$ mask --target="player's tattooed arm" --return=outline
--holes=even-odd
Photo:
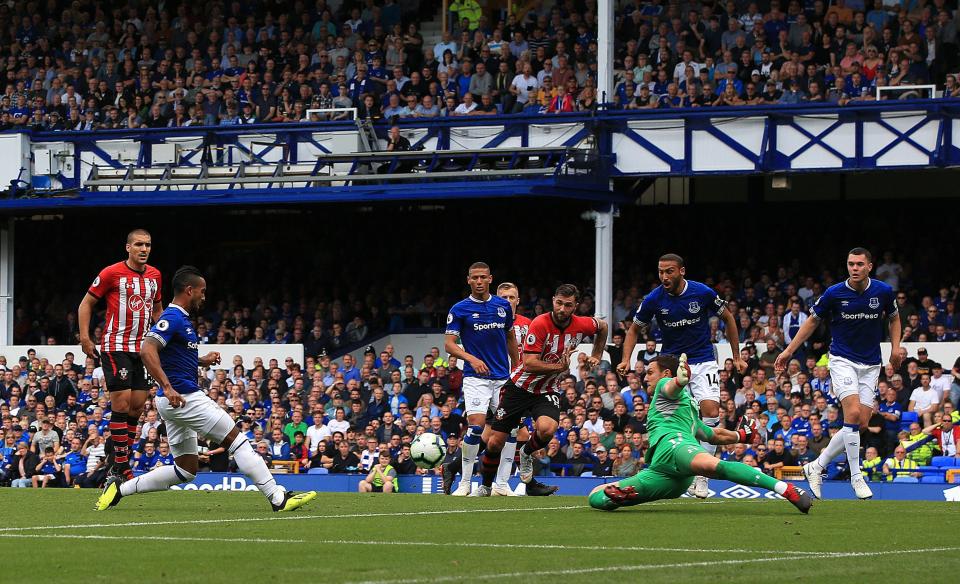
[[[608,336],[608,326],[606,320],[594,318],[597,325],[597,333],[595,334],[591,356],[588,359],[588,363],[591,368],[595,368],[600,363]]]
[[[172,407],[179,407],[183,402],[178,392],[176,392],[162,368],[159,355],[159,350],[161,346],[160,342],[149,336],[146,336],[143,341],[140,353],[143,363],[149,375],[159,384]]]
[[[896,312],[888,316],[889,332],[891,345],[890,364],[896,371],[902,363],[900,351],[900,345],[902,337],[902,325],[898,313]]]
[[[726,309],[726,304],[724,301],[721,309],[720,316],[723,320],[725,325],[724,333],[731,348],[733,358],[736,369],[741,373],[745,373],[748,366],[740,355],[738,326],[735,318],[731,311]]]
[[[641,339],[646,337],[648,327],[648,323],[639,323],[635,320],[627,330],[624,341],[622,361],[616,367],[617,373],[623,378],[632,367],[630,361],[637,343]]]

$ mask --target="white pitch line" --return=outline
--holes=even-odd
[[[71,534],[49,533],[44,534],[16,533],[1,533],[0,538],[33,539],[70,539],[93,540],[132,540],[155,541],[174,541],[216,543],[278,543],[282,544],[301,543],[312,543],[307,540],[299,539],[269,539],[247,538],[216,538],[194,537],[162,536],[126,536],[113,536],[90,534]]]
[[[637,546],[584,546],[578,545],[544,544],[481,543],[460,541],[454,542],[398,541],[350,540],[328,540],[308,540],[312,544],[332,544],[341,545],[360,544],[423,547],[491,548],[544,550],[611,551],[654,552],[701,553],[747,553],[764,554],[773,553],[785,555],[817,555],[824,552],[812,552],[748,549],[720,549],[655,547]]]
[[[241,523],[276,521],[292,521],[316,519],[327,520],[349,518],[417,516],[460,514],[546,511],[583,509],[588,508],[583,505],[571,505],[569,506],[535,507],[510,509],[459,509],[439,511],[398,512],[382,513],[363,513],[328,515],[287,515],[277,516],[195,520],[112,523],[58,525],[50,526],[40,526],[8,527],[0,528],[0,533],[47,530],[56,530],[121,527],[136,527],[170,525],[187,525]]]
[[[0,528],[0,533],[47,530],[58,530],[96,528],[156,526],[169,525],[188,525],[285,521],[292,521],[318,519],[327,519],[389,517],[442,515],[484,513],[499,513],[590,509],[585,505],[568,505],[564,506],[538,507],[500,509],[462,509],[407,512],[340,514],[334,515],[290,515],[220,519],[210,519],[179,521],[162,521],[90,524],[49,525]],[[646,504],[643,507],[690,504],[677,501],[665,501]],[[720,500],[716,501],[701,501],[695,505],[718,504],[726,503],[730,500]]]
[[[550,571],[535,571],[472,575],[466,578],[464,575],[392,580],[377,580],[357,582],[351,584],[421,584],[470,580],[488,580],[492,579],[555,576],[563,576],[573,574],[588,574],[612,572],[705,567],[711,567],[719,565],[738,565],[782,561],[781,556],[738,560],[716,560],[697,562],[608,566],[589,568],[574,568]],[[807,556],[812,559],[826,559],[856,557],[860,558],[900,554],[918,554],[960,550],[960,547],[942,547],[908,550],[900,550],[869,552],[839,552],[835,553],[825,552]]]
[[[587,546],[540,544],[522,544],[462,542],[390,541],[332,539],[277,539],[158,536],[115,536],[91,534],[27,533],[0,533],[0,538],[47,539],[116,540],[183,541],[217,543],[302,543],[316,545],[367,545],[427,547],[507,548],[512,549],[602,551],[666,552],[689,553],[756,553],[763,554],[774,553],[786,555],[817,555],[822,552],[802,552],[775,550],[678,548],[634,546]]]

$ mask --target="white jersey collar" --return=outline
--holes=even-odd
[[[175,308],[182,312],[185,316],[189,316],[189,312],[187,310],[175,303],[172,302],[167,306]]]
[[[852,291],[859,294],[864,293],[871,287],[872,283],[872,278],[868,278],[868,284],[862,292],[858,292],[856,289],[851,286],[849,282],[849,277],[844,282],[845,286]]]
[[[684,280],[684,286],[683,288],[678,294],[674,295],[668,292],[667,293],[672,296],[677,297],[679,297],[683,295],[687,290],[689,286],[689,281],[685,279]]]

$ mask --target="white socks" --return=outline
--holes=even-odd
[[[849,425],[845,424],[841,431],[843,434],[843,440],[848,462],[849,469],[852,481],[862,476],[862,471],[860,465],[860,434],[858,425]]]
[[[495,483],[507,486],[508,480],[512,473],[514,460],[517,447],[517,436],[518,430],[514,429],[509,436],[508,436],[501,452],[500,462]]]
[[[463,440],[461,449],[462,453],[462,475],[461,480],[465,480],[468,484],[471,481],[480,446],[482,427],[478,426],[469,426]]]
[[[278,505],[283,502],[285,490],[278,484],[261,457],[255,452],[246,438],[240,435],[230,447],[230,452],[233,456],[239,470],[252,480],[261,493],[269,499],[273,504]]]
[[[121,484],[119,489],[122,496],[127,496],[139,493],[153,492],[166,490],[175,485],[192,481],[196,475],[187,472],[177,466],[161,466],[147,473],[143,474]]]
[[[816,464],[821,468],[825,468],[840,452],[846,449],[851,476],[851,478],[861,474],[859,453],[860,443],[859,426],[845,424],[830,440],[828,444],[821,452],[819,456],[816,460]]]

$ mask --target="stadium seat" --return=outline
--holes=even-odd
[[[937,467],[949,467],[960,466],[960,458],[955,457],[943,456],[934,456],[931,461],[931,465]]]
[[[900,422],[900,431],[909,430],[910,424],[919,420],[917,412],[904,411],[901,415]]]
[[[929,484],[944,484],[945,482],[944,478],[940,475],[936,474],[926,474],[920,478],[920,483]]]
[[[316,475],[324,475],[329,474],[329,470],[325,468],[312,468],[307,471],[308,476],[309,475],[311,474]]]
[[[916,477],[908,476],[896,476],[893,482],[898,483],[911,483],[915,484],[921,482]]]

